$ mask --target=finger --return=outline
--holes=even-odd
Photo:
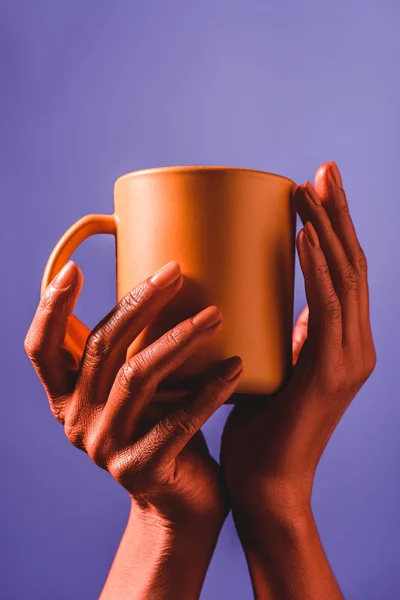
[[[83,280],[81,271],[73,261],[69,261],[61,270],[45,290],[25,339],[25,349],[47,392],[49,398],[54,400],[58,397],[71,392],[75,383],[75,379],[71,377],[71,371],[75,371],[77,367],[74,357],[64,347],[68,318],[71,314],[81,289]]]
[[[359,324],[359,306],[358,302],[359,278],[348,258],[324,208],[318,195],[311,184],[307,182],[304,186],[300,186],[296,192],[296,206],[303,222],[311,221],[318,236],[323,253],[326,259],[334,288],[341,304],[343,325],[343,341],[344,345],[358,346],[360,337]]]
[[[166,333],[159,339],[126,362],[117,375],[101,417],[102,425],[105,430],[110,427],[119,432],[119,437],[125,440],[132,439],[136,425],[144,408],[150,402],[159,383],[185,362],[197,349],[211,338],[222,323],[222,316],[218,308],[211,305],[193,317],[182,322]]]
[[[320,351],[342,344],[342,315],[341,306],[333,285],[327,262],[319,242],[318,236],[312,224],[308,222],[300,231],[296,240],[300,264],[305,280],[305,288],[309,312],[308,338],[322,350]]]
[[[171,261],[152,276],[142,281],[121,300],[92,331],[88,338],[81,363],[81,368],[77,386],[77,402],[82,401],[92,406],[101,405],[105,403],[117,373],[126,360],[126,355],[129,347],[140,333],[156,316],[181,287],[183,280],[178,262]]]
[[[150,452],[149,461],[161,473],[164,467],[173,461],[190,440],[221,405],[225,403],[233,393],[239,382],[243,370],[243,366],[240,357],[234,356],[224,361],[218,367],[218,372],[208,379],[199,393],[160,420],[154,428],[144,438],[143,448]]]
[[[350,215],[347,199],[343,186],[339,170],[334,162],[323,164],[317,171],[315,177],[315,188],[332,223],[333,227],[341,242],[349,259],[356,270],[361,266],[361,271],[364,271],[364,254],[357,237],[356,231]]]
[[[359,282],[359,317],[361,336],[372,338],[370,326],[369,303],[369,293],[367,277],[367,273],[368,269],[365,254],[359,242],[350,214],[347,200],[339,170],[336,163],[332,162],[323,165],[318,169],[315,178],[315,188],[322,201],[324,207],[353,267],[358,274]]]
[[[294,366],[296,363],[302,347],[307,337],[308,333],[309,308],[307,304],[302,310],[296,322],[295,326],[293,330],[292,341],[292,362]]]

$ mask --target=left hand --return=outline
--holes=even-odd
[[[235,359],[222,362],[201,377],[185,399],[179,393],[159,391],[159,383],[210,339],[222,322],[222,315],[216,307],[208,307],[191,318],[184,320],[140,352],[126,361],[127,349],[134,339],[156,316],[181,288],[183,276],[177,263],[171,262],[157,273],[141,282],[122,299],[89,334],[80,364],[76,364],[64,345],[67,323],[82,285],[82,275],[78,267],[70,261],[48,287],[40,302],[25,341],[25,348],[46,390],[52,412],[64,428],[65,433],[72,444],[87,453],[94,463],[106,470],[127,490],[138,513],[148,520],[154,521],[157,514],[159,523],[187,529],[187,524],[198,524],[198,529],[219,530],[227,513],[227,504],[219,466],[211,456],[200,430],[201,426],[234,391],[240,378],[241,362]],[[170,396],[170,403],[160,402],[166,393]]]
[[[259,401],[249,398],[234,407],[228,419],[222,439],[221,458],[234,510],[251,515],[255,523],[266,514],[282,516],[308,511],[315,471],[323,451],[336,426],[355,395],[373,371],[376,363],[376,356],[370,325],[366,258],[356,236],[338,169],[333,162],[320,167],[315,178],[315,189],[309,182],[297,188],[295,196],[296,208],[305,227],[298,234],[297,245],[301,267],[304,275],[308,305],[302,311],[293,333],[293,376],[281,392]]]

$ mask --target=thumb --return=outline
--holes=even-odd
[[[309,310],[308,304],[306,304],[300,314],[296,322],[295,326],[293,330],[292,341],[292,357],[293,367],[296,363],[299,355],[304,343],[307,338],[308,332]]]

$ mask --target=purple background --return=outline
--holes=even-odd
[[[400,252],[398,180],[399,138],[399,3],[394,1],[275,1],[237,0],[107,1],[3,0],[0,11],[1,78],[0,113],[2,234],[0,238],[3,276],[1,366],[4,384],[0,418],[2,467],[0,597],[6,599],[86,599],[98,597],[125,524],[129,505],[126,493],[64,438],[63,431],[50,414],[44,392],[23,351],[23,340],[37,302],[42,271],[51,249],[68,226],[88,212],[112,212],[112,182],[126,171],[155,166],[187,164],[229,165],[276,171],[300,182],[312,177],[321,161],[336,160],[342,171],[354,221],[369,261],[372,320],[378,358],[377,368],[346,414],[324,454],[316,480],[313,504],[325,549],[347,599],[393,600],[400,589],[400,411],[394,374],[398,366],[396,337],[399,273],[396,257]],[[76,312],[92,327],[114,303],[114,254],[112,237],[100,236],[87,241],[75,256],[85,275],[85,285]],[[241,600],[252,597],[247,567],[230,518],[224,528],[205,582],[202,598]],[[223,407],[204,428],[213,452],[218,453],[220,432],[230,407]],[[295,318],[304,304],[303,279],[297,269]]]

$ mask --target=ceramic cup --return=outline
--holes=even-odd
[[[220,167],[186,166],[147,169],[126,174],[117,179],[114,188],[114,213],[109,215],[88,215],[76,222],[64,235],[55,247],[47,263],[42,282],[42,293],[81,242],[93,234],[109,233],[115,236],[117,297],[118,301],[137,284],[172,259],[179,262],[184,278],[182,288],[159,315],[132,344],[128,352],[128,357],[137,352],[182,320],[210,305],[217,305],[223,313],[223,325],[217,333],[168,379],[168,385],[183,387],[209,367],[232,355],[240,355],[244,365],[243,376],[236,390],[238,394],[271,394],[278,390],[291,374],[295,240],[294,181],[278,175],[249,169]],[[79,357],[82,353],[89,329],[72,314],[64,344]]]

